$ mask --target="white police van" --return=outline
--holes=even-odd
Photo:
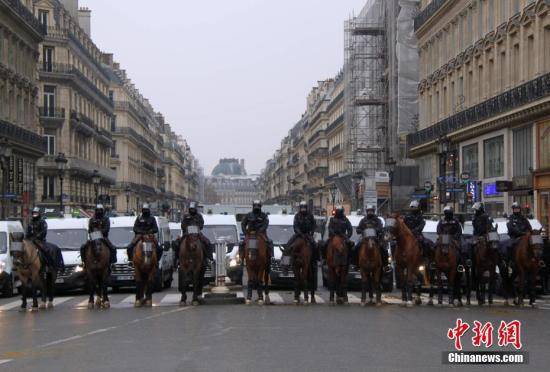
[[[225,264],[228,278],[235,284],[242,284],[243,269],[240,263],[239,250],[239,237],[240,237],[238,225],[235,215],[225,214],[203,214],[205,224],[202,233],[209,239],[211,243],[216,244],[217,241],[223,241],[226,246]],[[215,279],[215,265],[207,268],[205,275],[205,281],[211,281]],[[217,260],[215,253],[214,254],[214,259]]]
[[[122,287],[131,287],[135,286],[134,275],[134,269],[129,263],[126,249],[135,236],[133,228],[137,216],[110,217],[111,228],[110,226],[109,240],[117,249],[117,263],[115,264],[111,274],[111,286],[115,292]],[[160,291],[164,288],[170,288],[173,280],[174,266],[174,254],[171,242],[172,242],[171,233],[168,221],[165,217],[155,217],[159,231],[157,238],[159,244],[163,250],[163,254],[159,264],[155,281],[155,290]]]
[[[272,285],[287,286],[294,286],[294,274],[292,270],[284,271],[281,264],[283,244],[285,246],[294,234],[293,224],[294,222],[294,216],[286,214],[272,214],[268,216],[269,220],[269,225],[267,231],[268,238],[273,241],[274,247],[274,255],[271,260],[271,270],[270,277]]]
[[[10,253],[10,246],[11,244],[10,233],[23,233],[24,231],[20,221],[0,221],[0,290],[5,298],[13,296],[17,281],[16,274],[14,271],[12,259]]]
[[[88,218],[54,218],[52,219],[47,219],[48,231],[46,238],[47,242],[57,245],[61,250],[65,265],[64,269],[59,269],[56,281],[56,289],[61,290],[69,290],[84,289],[86,286],[86,278],[83,271],[82,260],[80,254],[80,247],[88,241]]]

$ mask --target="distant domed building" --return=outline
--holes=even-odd
[[[229,158],[221,159],[212,172],[212,176],[245,176],[247,175],[245,167],[244,159]]]
[[[251,205],[252,201],[259,198],[258,175],[247,175],[244,159],[226,158],[228,159],[221,159],[212,172],[212,175],[206,179],[205,203],[210,204],[214,204],[218,203],[228,205]]]

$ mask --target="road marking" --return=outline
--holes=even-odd
[[[315,294],[315,299],[317,303],[325,303],[325,300],[321,297],[319,295]]]
[[[75,297],[60,297],[58,298],[54,298],[54,299],[53,303],[55,307],[56,306],[68,301],[74,298]]]
[[[78,303],[75,307],[79,308],[82,307],[87,307],[89,302],[89,298],[86,298],[86,299]]]
[[[236,296],[238,297],[236,298],[243,298],[245,297],[243,292],[242,291],[238,291],[240,292],[237,292]]]
[[[181,294],[178,293],[174,294],[166,294],[160,302],[161,305],[174,304],[179,304],[181,298]]]
[[[14,360],[12,359],[3,359],[5,360],[0,360],[0,365],[11,362],[12,361]]]
[[[348,302],[351,304],[357,304],[361,302],[360,298],[352,294],[349,294],[348,292]]]
[[[279,293],[273,292],[269,292],[270,300],[272,303],[283,304],[285,303],[284,299],[282,297]]]
[[[0,311],[5,311],[10,310],[20,305],[21,304],[21,300],[16,300],[18,301],[14,301],[2,306],[0,306]]]
[[[120,300],[120,304],[129,304],[134,303],[135,299],[135,295],[130,295],[126,297],[121,301]]]

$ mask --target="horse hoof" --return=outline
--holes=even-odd
[[[197,300],[193,300],[192,302],[192,306],[198,306],[199,305],[199,301]]]
[[[382,302],[378,301],[377,301],[375,306],[377,307],[381,307],[382,306]]]
[[[144,304],[145,307],[152,307],[152,300],[146,300]]]
[[[26,307],[21,307],[19,308],[19,312],[26,312],[27,311],[27,307],[25,306]]]
[[[299,305],[300,303],[300,301],[296,299],[293,300],[294,305]]]
[[[505,299],[507,300],[504,300],[503,306],[510,306],[509,300]]]
[[[429,306],[434,306],[433,300],[430,299],[427,304]]]
[[[316,300],[315,297],[311,297],[310,302],[312,304],[316,304]]]
[[[406,303],[406,307],[412,307],[413,306],[413,302],[411,301],[407,301]]]
[[[142,306],[142,302],[140,300],[136,300],[134,304],[134,307],[138,308]]]
[[[270,305],[271,304],[269,295],[266,295],[265,299],[265,303],[266,305]]]
[[[469,306],[471,305],[471,301],[469,299],[466,301],[466,305]]]
[[[92,310],[94,308],[94,304],[93,302],[89,302],[87,306],[87,309]]]
[[[30,311],[33,312],[37,312],[39,311],[39,307],[37,306],[33,306]]]
[[[46,304],[47,303],[43,302],[41,304],[40,302],[39,309],[41,310],[46,309]]]
[[[52,301],[49,301],[47,304],[47,308],[49,309],[53,309],[54,307],[54,305]]]
[[[450,302],[449,305],[449,307],[453,308],[456,307],[455,303],[454,302]]]
[[[538,306],[536,302],[534,302],[529,305],[533,308],[538,308]]]
[[[422,300],[419,298],[418,297],[415,301],[415,305],[422,305]]]
[[[179,304],[179,306],[186,306],[186,301],[180,301]]]
[[[463,307],[463,305],[462,301],[459,301],[457,304],[458,307]]]
[[[251,305],[252,303],[251,299],[246,299],[245,302],[246,305]]]
[[[110,307],[110,303],[109,301],[105,301],[103,304],[103,308],[105,309],[109,309]]]
[[[361,303],[361,307],[366,307],[367,304],[366,301],[362,301]]]
[[[264,304],[264,300],[262,299],[258,299],[257,302],[258,305],[263,306]]]

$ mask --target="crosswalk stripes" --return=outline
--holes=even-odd
[[[53,302],[54,306],[57,306],[65,302],[72,300],[75,297],[56,297]]]
[[[7,304],[0,306],[0,311],[4,311],[11,310],[17,307],[21,304],[21,300],[18,300],[11,302]]]
[[[348,302],[351,304],[359,304],[361,302],[360,298],[350,293],[348,293]]]
[[[321,304],[325,303],[325,301],[322,297],[317,294],[315,294],[315,299],[317,303]]]
[[[269,294],[270,298],[270,302],[274,304],[284,304],[285,302],[281,295],[279,293],[275,292],[270,292]]]
[[[168,294],[164,296],[160,302],[160,305],[177,304],[179,303],[181,298],[181,294],[177,293],[175,294]]]

